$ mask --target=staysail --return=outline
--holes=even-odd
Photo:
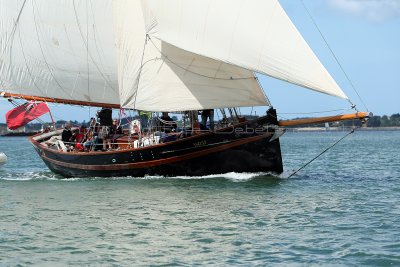
[[[152,11],[153,18],[148,18],[148,32],[159,39],[191,52],[245,68],[264,74],[323,93],[347,99],[347,97],[315,55],[309,46],[298,31],[277,0],[220,0],[216,1],[212,0],[149,0],[145,2]]]
[[[114,2],[115,33],[118,52],[119,81],[121,96],[122,106],[143,110],[164,111],[178,111],[222,107],[259,106],[269,105],[267,100],[252,71],[180,49],[174,46],[146,35],[145,21],[143,17],[143,11],[140,1],[119,0]]]
[[[255,71],[330,95],[347,98],[311,50],[287,16],[277,0],[251,0],[252,4],[242,0],[197,1],[191,0],[98,0],[94,1],[80,0],[61,0],[57,1],[43,0],[30,1],[24,0],[0,0],[0,90],[36,96],[100,103],[119,104],[123,107],[151,111],[175,111],[225,107],[270,105],[255,76]]]

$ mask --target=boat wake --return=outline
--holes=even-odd
[[[279,175],[271,173],[264,173],[260,172],[256,173],[241,173],[231,172],[223,174],[219,174],[200,176],[178,176],[172,177],[156,176],[134,177],[91,177],[89,178],[85,177],[65,178],[59,175],[54,174],[50,171],[40,171],[36,172],[26,172],[22,173],[18,172],[12,172],[4,173],[0,174],[0,180],[17,181],[44,180],[49,180],[69,182],[75,181],[88,180],[129,180],[133,179],[142,180],[159,180],[163,179],[170,180],[193,180],[216,179],[224,179],[229,180],[235,182],[244,182],[255,179],[262,178],[279,178]]]
[[[14,172],[0,173],[0,180],[15,181],[21,181],[40,180],[59,180],[60,176],[55,174],[50,171],[39,171],[37,172],[33,171],[31,172]]]
[[[152,176],[148,176],[141,178],[144,179],[175,179],[192,180],[213,179],[219,179],[221,178],[239,182],[242,181],[246,181],[251,180],[255,178],[268,176],[271,177],[277,177],[270,173],[264,173],[260,172],[256,173],[244,173],[228,172],[230,173],[221,174],[217,174],[201,176],[178,176],[174,177]]]

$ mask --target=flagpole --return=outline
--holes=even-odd
[[[56,126],[53,118],[52,113],[49,107],[49,114],[53,125],[53,129],[56,130]],[[48,103],[46,102],[47,107],[48,105]]]

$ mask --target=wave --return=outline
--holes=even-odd
[[[218,174],[199,176],[178,176],[174,177],[152,176],[146,176],[142,179],[184,179],[191,180],[212,179],[217,179],[222,178],[234,181],[246,181],[251,180],[258,177],[267,176],[274,176],[270,173],[264,173],[260,172],[254,173],[242,173],[230,172],[228,173],[222,174]]]
[[[59,176],[55,174],[50,171],[30,171],[28,172],[0,172],[0,180],[15,181],[21,181],[40,180],[59,180],[60,176]]]
[[[152,176],[136,177],[129,176],[125,177],[85,177],[65,178],[59,175],[55,174],[50,171],[39,171],[37,172],[32,171],[28,172],[12,172],[0,173],[0,180],[17,181],[44,180],[52,180],[57,181],[70,182],[84,180],[128,180],[132,179],[145,180],[158,180],[163,179],[174,180],[178,179],[185,180],[192,180],[215,179],[225,179],[230,180],[236,182],[242,182],[251,180],[262,177],[280,178],[280,176],[275,174],[259,172],[255,173],[241,173],[231,172],[223,174],[218,174],[199,176],[174,176],[168,177],[156,175]]]

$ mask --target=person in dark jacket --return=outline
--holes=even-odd
[[[99,112],[98,110],[97,116],[101,126],[98,134],[98,138],[103,140],[103,151],[106,151],[111,146],[110,133],[110,129],[113,123],[112,116],[112,110],[108,108],[102,108]]]
[[[113,122],[112,117],[112,109],[106,108],[102,108],[99,112],[98,110],[97,116],[99,120],[101,126],[112,126]]]
[[[201,123],[204,128],[207,128],[207,119],[209,119],[210,123],[210,130],[214,130],[214,110],[212,109],[205,109],[207,110],[203,110],[201,114],[202,121]]]
[[[69,143],[71,140],[73,134],[72,133],[70,125],[65,125],[64,129],[61,135],[61,138],[62,142],[67,143]]]
[[[161,129],[161,131],[164,131],[165,133],[169,133],[172,131],[176,131],[177,129],[177,124],[168,114],[168,112],[162,112],[162,116],[161,116],[159,121],[159,125]]]

